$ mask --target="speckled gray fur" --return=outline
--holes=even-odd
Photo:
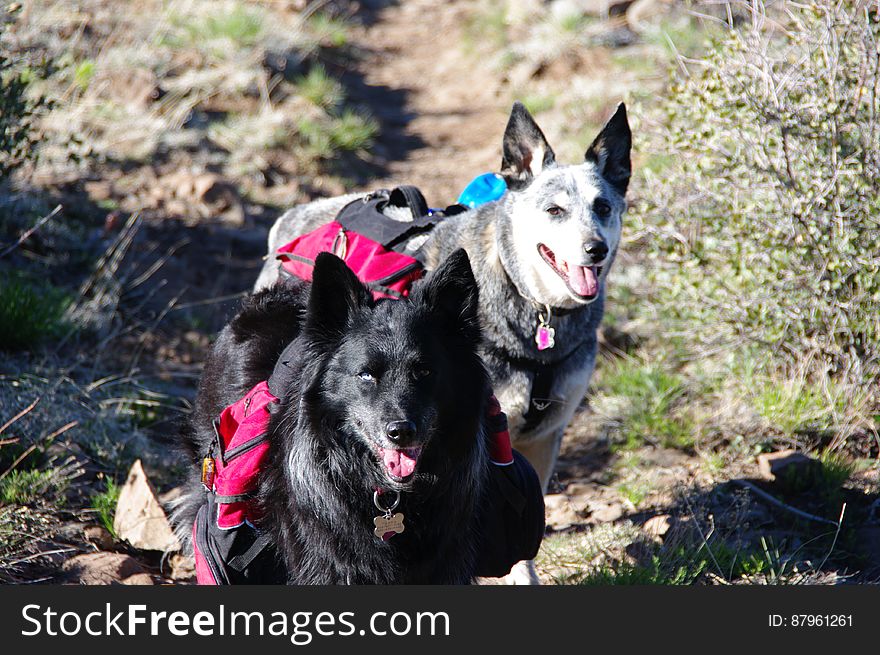
[[[554,153],[531,117],[519,103],[515,104],[504,136],[502,169],[510,190],[499,200],[449,218],[435,228],[422,250],[427,267],[433,269],[458,247],[466,248],[480,289],[480,313],[485,337],[483,355],[497,396],[508,416],[513,443],[533,463],[546,489],[555,464],[563,432],[585,395],[597,353],[597,331],[603,316],[607,273],[616,255],[630,171],[630,132],[622,104],[587,151],[584,163],[566,166],[556,164]],[[555,239],[553,250],[566,253],[564,260],[582,266],[599,262],[574,261],[590,241],[601,240],[609,247],[598,278],[598,294],[589,302],[562,291],[536,254],[539,241],[548,245]],[[269,234],[269,252],[334,218],[339,209],[359,195],[352,194],[295,207],[279,218]],[[529,407],[534,374],[525,363],[553,365],[552,403],[538,424],[527,429],[523,417]],[[550,321],[555,331],[556,347],[539,351],[534,340],[538,317],[545,303],[558,309]],[[257,290],[277,280],[277,262],[268,259],[255,286]],[[601,197],[611,209],[603,220],[597,216],[594,202]],[[563,206],[563,218],[547,215],[548,204]]]

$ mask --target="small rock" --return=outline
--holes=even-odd
[[[195,199],[200,202],[216,207],[220,209],[224,209],[231,205],[237,198],[237,193],[235,187],[230,183],[221,179],[218,175],[207,173],[197,176],[193,181],[193,191]]]
[[[780,483],[791,488],[804,488],[810,486],[821,469],[821,464],[816,460],[793,450],[784,450],[776,452],[760,454],[757,459],[761,477],[768,481]]]
[[[146,550],[166,551],[179,550],[181,546],[171,527],[154,490],[143,468],[141,461],[137,460],[132,466],[125,484],[120,491],[114,522],[114,529],[120,539],[128,541],[134,547]]]
[[[137,560],[125,554],[100,552],[75,556],[67,560],[62,566],[62,570],[71,582],[83,585],[136,584],[153,584],[153,580]]]
[[[566,529],[583,521],[566,495],[562,494],[547,494],[544,499],[547,526],[557,531]]]
[[[642,527],[646,534],[656,540],[661,540],[669,531],[671,527],[671,517],[665,514],[652,517],[646,521]]]
[[[84,189],[91,199],[95,201],[102,201],[110,199],[113,194],[113,187],[111,182],[102,180],[100,181],[92,181],[84,183]]]
[[[93,525],[87,526],[83,529],[83,534],[86,541],[93,545],[99,550],[104,551],[112,549],[114,545],[114,541],[112,535],[102,526]]]
[[[169,563],[171,571],[170,577],[174,580],[179,581],[194,580],[196,575],[194,562],[192,558],[178,553],[176,553],[169,558]]]
[[[598,501],[591,501],[589,504],[590,517],[591,521],[598,523],[610,523],[615,521],[622,517],[624,513],[624,509],[622,504],[618,502]]]
[[[146,586],[155,584],[151,576],[146,573],[137,573],[122,580],[120,584],[132,586]]]

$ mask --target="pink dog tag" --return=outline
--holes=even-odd
[[[555,328],[548,326],[550,325],[538,324],[535,336],[535,341],[539,350],[552,349],[555,345]]]

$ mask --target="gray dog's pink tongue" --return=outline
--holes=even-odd
[[[582,296],[591,296],[596,295],[598,288],[598,282],[593,268],[580,266],[568,266],[568,280],[571,287],[576,293]]]
[[[398,449],[382,448],[382,452],[383,462],[390,474],[396,478],[405,478],[409,476],[414,472],[421,449],[419,448]]]

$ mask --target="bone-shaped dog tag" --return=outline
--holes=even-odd
[[[386,541],[395,535],[404,532],[404,515],[401,513],[394,513],[393,515],[389,514],[382,516],[378,516],[374,518],[374,522],[375,528],[374,533],[376,537]]]

